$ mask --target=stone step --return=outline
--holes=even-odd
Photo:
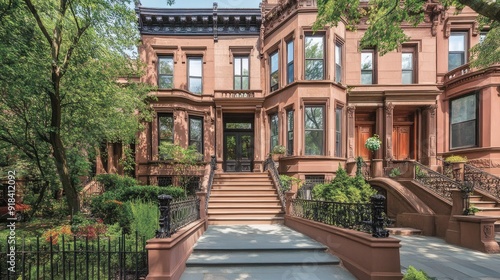
[[[388,228],[390,227],[386,228],[389,231],[390,235],[400,235],[404,236],[417,235],[421,235],[422,231],[418,229],[401,227]]]
[[[270,217],[281,216],[285,213],[283,211],[279,209],[273,210],[256,210],[258,209],[248,210],[236,209],[230,212],[218,210],[209,209],[208,214],[212,217],[235,217],[233,216],[242,217]]]
[[[227,186],[232,187],[246,187],[269,186],[273,186],[272,181],[255,181],[251,180],[237,181],[230,179],[229,181],[229,179],[226,181],[218,180],[214,180],[212,187],[219,186],[223,186],[223,187]]]
[[[500,208],[496,207],[491,208],[483,207],[476,207],[480,210],[474,215],[481,216],[496,217],[500,217]]]
[[[217,210],[221,210],[223,209],[227,211],[242,210],[264,209],[282,209],[282,205],[268,206],[264,206],[257,204],[247,204],[243,205],[239,204],[235,204],[231,205],[227,205],[215,206],[212,205],[207,208],[210,209]]]
[[[247,218],[239,217],[208,217],[208,225],[267,225],[284,224],[284,217],[245,217]]]
[[[210,195],[210,199],[209,203],[211,202],[225,200],[225,201],[229,200],[241,202],[239,201],[246,201],[250,200],[257,201],[278,200],[279,200],[277,194],[257,194],[253,193],[241,192],[242,193],[235,194],[213,193]]]
[[[257,201],[245,200],[247,201],[241,200],[236,201],[232,200],[213,200],[211,198],[208,207],[209,210],[213,207],[266,207],[277,206],[281,207],[281,203],[280,201],[276,199],[272,200],[263,200]]]
[[[327,254],[323,254],[319,255],[317,251],[303,250],[288,250],[284,251],[274,250],[258,250],[248,251],[228,250],[226,251],[208,251],[202,252],[194,251],[186,263],[186,267],[203,266],[246,266],[261,265],[265,266],[286,265],[336,265],[340,264],[339,258],[335,256]]]
[[[233,186],[212,186],[212,192],[215,191],[271,191],[269,190],[275,191],[276,189],[272,186],[269,185],[265,186],[253,186],[249,187]]]
[[[471,205],[474,205],[475,207],[482,208],[493,208],[497,207],[497,203],[493,201],[471,201]]]

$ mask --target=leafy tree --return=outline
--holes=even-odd
[[[17,158],[27,160],[38,169],[38,175],[45,179],[55,173],[64,192],[71,213],[79,212],[78,190],[80,186],[79,176],[86,174],[89,169],[89,158],[95,157],[95,152],[101,142],[122,141],[126,143],[133,141],[141,120],[149,117],[150,113],[147,103],[148,86],[136,83],[118,83],[119,76],[126,79],[139,76],[140,66],[137,61],[127,58],[126,53],[133,48],[138,38],[134,12],[127,5],[129,1],[123,0],[108,1],[104,0],[26,0],[22,1],[0,0],[0,116],[0,143],[7,146]]]
[[[347,29],[355,31],[362,17],[367,19],[368,28],[361,41],[360,47],[376,47],[382,55],[395,49],[409,38],[399,26],[404,22],[416,26],[424,21],[425,7],[429,2],[425,1],[405,0],[401,1],[385,0],[371,0],[367,2],[356,0],[319,0],[318,5],[318,16],[314,25],[316,29],[328,24],[337,25],[339,21],[345,20]],[[486,66],[500,62],[500,2],[485,0],[440,0],[444,8],[455,7],[460,11],[464,6],[468,6],[479,14],[479,22],[483,25],[489,25],[490,28],[485,40],[472,49],[472,55],[476,58],[472,63],[476,66]]]

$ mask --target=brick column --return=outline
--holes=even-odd
[[[385,105],[385,134],[382,140],[384,145],[385,153],[385,160],[390,162],[393,158],[392,142],[393,120],[393,115],[394,105],[390,102],[386,102]]]
[[[347,162],[355,162],[355,106],[347,106],[347,138]]]
[[[425,111],[426,115],[427,124],[426,133],[427,137],[426,138],[428,150],[426,151],[426,155],[428,159],[428,165],[431,167],[437,165],[436,154],[436,136],[437,132],[436,117],[436,111],[437,105],[434,104],[427,107]]]

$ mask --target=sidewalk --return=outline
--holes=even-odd
[[[442,238],[423,236],[405,236],[391,235],[393,237],[401,240],[400,257],[402,271],[404,274],[409,265],[426,272],[429,276],[439,280],[445,279],[462,280],[480,279],[487,280],[500,279],[500,254],[488,254],[453,245],[446,243]],[[497,234],[497,241],[500,237]]]

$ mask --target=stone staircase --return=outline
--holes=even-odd
[[[282,224],[283,220],[284,212],[276,190],[268,173],[221,173],[215,174],[208,206],[208,221],[209,225],[234,224]]]
[[[356,279],[351,273],[341,266],[339,258],[326,252],[327,247],[302,234],[282,225],[211,225],[193,248],[193,252],[186,262],[186,268],[180,280],[209,279],[326,279]]]
[[[497,222],[495,224],[495,231],[500,233],[500,203],[490,199],[488,197],[484,196],[477,192],[474,192],[470,197],[470,205],[475,207],[480,210],[474,215],[481,216],[485,216],[497,218]]]

